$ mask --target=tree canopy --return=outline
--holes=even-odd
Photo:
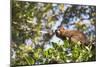
[[[96,7],[91,5],[80,5],[72,4],[54,3],[49,3],[35,2],[21,1],[17,1],[13,0],[12,3],[11,12],[12,10],[11,32],[11,64],[12,66],[25,65],[31,65],[48,64],[65,63],[80,62],[95,61],[96,59],[96,47],[95,43],[96,35]],[[79,30],[83,32],[88,38],[90,42],[88,46],[82,45],[79,43],[69,43],[69,41],[67,40],[62,40],[59,38],[54,34],[53,34],[58,27],[58,26],[62,25],[67,29],[75,30]]]

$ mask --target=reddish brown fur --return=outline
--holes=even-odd
[[[87,39],[85,35],[81,32],[77,30],[71,30],[65,29],[62,27],[61,27],[57,30],[56,31],[56,36],[62,39],[66,39],[68,37],[71,41],[76,42],[80,41],[82,45],[83,44],[86,44],[87,43]]]

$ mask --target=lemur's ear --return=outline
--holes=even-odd
[[[64,30],[64,27],[62,26],[61,25],[60,29]]]

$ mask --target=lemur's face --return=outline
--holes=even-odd
[[[59,27],[55,32],[57,36],[62,36],[65,30],[64,27]]]

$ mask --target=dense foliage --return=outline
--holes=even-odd
[[[12,9],[11,34],[12,38],[11,43],[11,64],[12,66],[21,65],[30,65],[47,64],[66,63],[76,62],[80,62],[95,61],[96,59],[95,37],[96,33],[95,33],[96,15],[96,8],[95,6],[85,5],[77,5],[63,4],[41,3],[31,2],[27,2],[17,1],[13,0],[12,5]],[[51,33],[54,33],[58,26],[59,26],[62,24],[68,29],[72,29],[79,30],[85,33],[88,38],[90,42],[88,45],[88,46],[83,45],[79,43],[72,43],[74,42],[68,43],[70,42],[66,39],[67,40],[62,40],[59,38],[54,34]]]

